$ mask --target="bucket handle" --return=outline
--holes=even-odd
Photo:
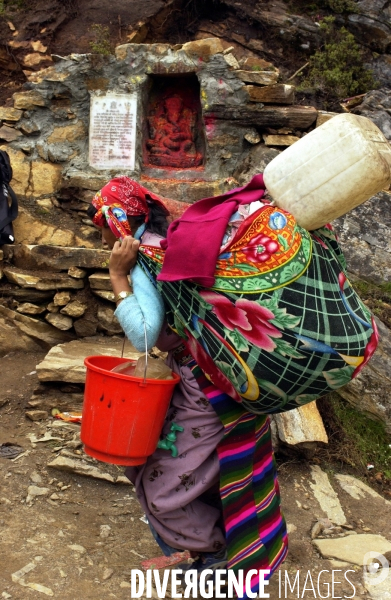
[[[144,377],[142,385],[142,387],[146,387],[146,381],[147,365],[148,361],[147,340],[147,336],[145,320],[144,321],[144,332],[145,352],[145,358],[146,356],[144,371]],[[126,333],[124,336],[121,353],[121,358],[123,358],[124,354],[125,343],[127,338],[126,337]]]

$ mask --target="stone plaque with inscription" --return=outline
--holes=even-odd
[[[96,169],[104,169],[123,168],[129,170],[134,170],[135,162],[136,130],[137,94],[119,94],[109,93],[103,96],[91,96],[90,122],[89,149],[89,164]]]

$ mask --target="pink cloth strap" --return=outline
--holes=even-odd
[[[222,241],[230,218],[240,205],[247,204],[261,199],[265,192],[265,188],[262,174],[257,174],[245,187],[237,188],[219,196],[199,200],[188,208],[181,217],[170,224],[167,234],[167,238],[161,242],[161,246],[165,253],[163,267],[157,279],[161,281],[175,281],[185,279],[190,279],[195,283],[207,287],[213,287],[215,279],[214,273]]]

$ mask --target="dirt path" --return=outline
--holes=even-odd
[[[0,598],[19,600],[42,598],[47,595],[63,600],[106,600],[113,597],[122,600],[131,598],[130,577],[132,569],[140,569],[142,560],[159,556],[160,552],[149,532],[131,485],[110,482],[63,472],[47,466],[59,452],[59,447],[77,450],[77,425],[50,427],[53,421],[33,422],[25,418],[25,406],[37,382],[35,368],[42,356],[18,355],[2,357],[2,382],[0,394],[0,445],[8,442],[22,446],[25,452],[15,460],[0,458]],[[340,563],[334,563],[320,556],[311,541],[311,530],[316,520],[327,517],[314,494],[309,463],[291,459],[280,467],[280,479],[284,509],[291,532],[289,557],[281,569],[281,585],[277,573],[269,584],[270,598],[301,598],[338,597],[370,598],[362,586],[362,568]],[[338,538],[351,531],[358,535],[366,533],[379,534],[391,540],[391,526],[388,507],[382,499],[355,499],[338,487],[330,472],[330,478],[338,495],[350,529],[336,528],[329,537]],[[291,584],[299,569],[301,578],[299,596],[284,583],[289,576]],[[95,463],[115,478],[122,475],[122,468]],[[57,440],[32,444],[31,433],[40,439],[50,430]],[[30,503],[27,497],[30,486],[47,490],[44,495],[34,497]],[[15,573],[27,565],[33,567],[17,582]],[[317,588],[318,575],[326,570],[320,577],[321,587]],[[309,570],[314,584],[313,590],[308,577]],[[334,594],[330,586],[334,576]],[[343,575],[351,569],[348,580]],[[327,581],[330,587],[327,595]]]

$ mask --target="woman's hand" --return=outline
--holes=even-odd
[[[127,278],[131,269],[134,267],[137,261],[138,250],[141,242],[130,236],[126,236],[122,241],[123,242],[116,241],[113,247],[109,262],[109,269],[111,280]]]

